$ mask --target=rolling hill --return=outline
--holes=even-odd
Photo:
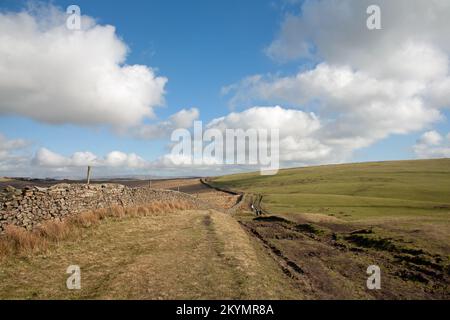
[[[436,159],[345,164],[286,169],[273,176],[260,176],[257,172],[224,176],[212,179],[212,184],[217,187],[230,189],[246,193],[248,201],[260,206],[265,214],[256,218],[252,212],[247,211],[236,216],[243,226],[253,233],[270,248],[283,253],[284,257],[297,264],[312,280],[311,287],[322,288],[319,297],[347,297],[363,296],[365,292],[359,287],[365,278],[365,268],[371,264],[379,264],[385,272],[384,285],[390,289],[374,293],[375,297],[386,298],[421,298],[448,295],[449,260],[450,252],[450,159]]]

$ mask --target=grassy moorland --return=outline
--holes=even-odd
[[[328,239],[332,245],[358,253],[359,260],[364,255],[370,260],[376,258],[383,264],[392,276],[393,285],[391,292],[401,288],[403,284],[412,286],[404,289],[405,295],[397,294],[383,297],[424,297],[419,292],[430,292],[433,297],[434,288],[440,286],[445,295],[449,272],[450,240],[450,159],[380,162],[319,166],[281,170],[276,176],[261,176],[257,173],[238,174],[220,177],[213,180],[214,185],[262,196],[262,208],[270,215],[276,216],[282,219],[265,218],[255,221],[253,215],[245,214],[238,215],[238,219],[288,255],[295,256],[305,247],[305,239],[301,241],[298,234],[291,234],[292,229],[301,230],[325,243]],[[327,255],[322,253],[321,263],[326,265],[327,269],[339,269],[340,264],[351,263],[349,259],[340,261],[323,258]],[[309,255],[321,254],[320,249],[310,246]],[[298,256],[296,262],[305,265],[305,257]],[[393,276],[407,281],[398,284]],[[280,226],[289,231],[280,233]]]
[[[153,203],[146,207],[109,210],[102,209],[77,215],[64,222],[49,221],[32,232],[11,227],[0,240],[0,298],[53,299],[285,299],[450,299],[450,159],[333,165],[282,170],[276,176],[262,176],[252,173],[226,176],[213,179],[215,185],[245,192],[244,204],[252,202],[263,207],[264,215],[257,217],[247,207],[230,215],[212,210],[195,210],[183,203]],[[81,290],[67,290],[66,285],[68,265],[79,265],[81,269]],[[381,270],[381,290],[368,290],[366,268],[377,264]],[[215,192],[198,193],[199,198],[227,208],[226,201],[234,204],[235,198]],[[201,183],[189,187],[191,191],[199,192]]]
[[[0,299],[254,299],[301,298],[301,294],[260,246],[252,241],[231,216],[214,211],[186,210],[181,211],[165,210],[154,212],[141,208],[137,212],[120,217],[112,216],[103,217],[99,222],[92,213],[82,218],[81,225],[67,233],[65,226],[46,227],[48,240],[55,238],[39,248],[35,245],[30,246],[29,234],[16,233],[10,236],[19,245],[21,250],[0,259]],[[66,270],[69,265],[79,265],[81,270],[81,290],[68,290],[66,286]]]

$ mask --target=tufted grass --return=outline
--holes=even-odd
[[[93,228],[82,229],[83,235],[67,239],[55,244],[50,243],[48,251],[32,255],[25,258],[14,256],[0,263],[0,299],[282,299],[305,298],[269,255],[267,255],[259,243],[255,243],[232,216],[211,210],[179,210],[155,214],[119,219],[107,219]],[[69,276],[66,272],[68,265],[78,265],[81,270],[81,290],[67,290],[66,281]],[[144,215],[148,206],[136,209]],[[156,210],[155,206],[151,206],[151,210]]]
[[[31,231],[24,228],[13,225],[6,225],[4,234],[0,236],[0,258],[6,258],[12,255],[19,255],[24,256],[47,250],[49,242],[58,242],[78,234],[82,229],[93,227],[99,224],[105,219],[121,219],[127,217],[136,217],[167,213],[172,211],[193,209],[193,205],[190,202],[182,200],[174,201],[155,201],[146,205],[129,207],[125,208],[118,206],[87,211],[73,215],[61,220],[55,219],[44,221]]]

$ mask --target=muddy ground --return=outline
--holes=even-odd
[[[260,241],[286,274],[293,280],[306,296],[317,299],[449,299],[449,270],[443,262],[446,257],[439,257],[423,251],[415,252],[407,247],[389,246],[389,240],[373,237],[373,231],[366,229],[356,229],[351,226],[334,225],[328,222],[320,223],[312,223],[308,221],[290,221],[280,217],[263,215],[259,217],[255,217],[249,213],[237,218],[246,231]],[[378,265],[381,270],[381,290],[369,290],[366,284],[368,276],[367,269],[371,265]]]

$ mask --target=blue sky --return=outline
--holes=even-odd
[[[347,50],[352,60],[343,58],[334,53],[342,49],[337,42],[327,49],[323,44],[329,33],[336,32],[335,37],[353,36],[347,30],[356,26],[334,26],[339,17],[326,18],[330,11],[315,0],[305,9],[302,1],[266,1],[262,0],[230,1],[123,1],[52,1],[50,4],[62,10],[74,3],[80,7],[82,14],[94,18],[97,26],[111,25],[116,28],[115,35],[130,49],[124,65],[140,65],[152,68],[156,75],[169,79],[164,88],[164,106],[152,107],[156,118],[142,118],[142,125],[160,123],[183,109],[197,108],[200,114],[198,118],[207,123],[219,117],[226,117],[222,122],[229,125],[228,115],[232,112],[238,113],[245,129],[245,111],[255,106],[281,106],[284,110],[259,109],[254,112],[267,115],[269,125],[272,112],[285,113],[289,109],[298,110],[297,116],[303,118],[311,111],[320,117],[320,128],[336,123],[319,134],[294,136],[295,143],[319,146],[318,150],[308,147],[305,153],[315,154],[307,157],[285,157],[295,161],[285,161],[285,166],[355,161],[409,159],[418,157],[447,156],[448,149],[446,137],[449,131],[447,102],[442,108],[428,101],[428,94],[419,102],[414,115],[392,112],[397,117],[389,121],[379,114],[389,114],[389,108],[372,113],[376,100],[366,111],[375,119],[371,123],[388,123],[382,126],[366,129],[375,133],[370,135],[358,128],[359,119],[341,105],[347,101],[354,103],[350,96],[337,101],[333,95],[327,96],[331,89],[322,87],[308,87],[318,77],[326,77],[351,70],[352,83],[377,81],[381,91],[393,82],[401,91],[407,81],[403,74],[393,73],[410,67],[392,68],[391,64],[382,67],[388,70],[381,74],[372,67],[379,62],[380,53],[374,52],[369,62],[360,60],[356,52],[367,45],[349,41]],[[6,141],[25,140],[28,146],[19,151],[4,148],[11,154],[33,157],[42,147],[64,157],[70,157],[74,152],[89,151],[101,158],[115,149],[127,154],[135,153],[147,161],[153,161],[167,153],[168,136],[144,139],[112,129],[108,122],[93,125],[61,119],[55,124],[35,116],[28,116],[32,111],[13,112],[7,105],[0,115],[0,132]],[[448,45],[438,47],[433,36],[436,30],[432,29],[418,35],[417,43],[427,43],[430,55],[418,55],[416,64],[435,65],[443,54],[448,59]],[[17,168],[7,165],[6,160],[1,175],[19,174],[22,169],[25,175],[64,175],[66,171],[48,165]],[[439,79],[448,77],[433,69],[417,71],[417,83],[432,87]],[[404,109],[404,104],[418,102],[414,99],[423,89],[399,101],[386,89],[385,107]],[[0,9],[5,14],[23,11],[30,2],[1,0]],[[395,56],[394,48],[386,44],[386,36],[390,31],[385,28],[382,35],[374,38],[383,54]],[[359,3],[352,7],[351,14],[355,15],[355,21],[367,18]],[[438,143],[420,139],[428,131],[436,132],[440,137]],[[318,48],[312,52],[305,52],[298,48],[298,43],[308,42]],[[321,18],[311,18],[313,12],[323,12],[323,16],[329,24],[319,22]],[[349,0],[339,4],[330,0],[331,7],[357,3]],[[230,95],[221,94],[222,88],[233,85]],[[244,79],[259,74],[259,79],[246,84]],[[387,20],[386,25],[397,31],[400,27]],[[413,148],[421,143],[425,145],[420,152]],[[152,169],[145,168],[140,173],[153,174]],[[447,20],[445,9],[439,22]],[[408,33],[400,36],[400,40],[409,38]],[[126,103],[119,106],[126,113]],[[330,138],[336,129],[336,140]],[[315,30],[323,25],[324,32]],[[357,29],[354,34],[367,32]],[[367,89],[356,87],[357,92]],[[288,87],[279,89],[286,82]],[[71,169],[70,175],[79,169]],[[299,27],[298,33],[291,28]],[[439,96],[439,101],[448,98]],[[36,16],[37,20],[46,18]],[[318,96],[311,97],[312,92]]]
[[[117,33],[131,49],[126,64],[141,64],[156,67],[159,73],[168,77],[166,105],[156,110],[158,118],[163,119],[182,108],[197,107],[201,109],[203,122],[229,113],[227,101],[220,93],[222,86],[235,82],[249,74],[278,70],[278,64],[270,60],[263,52],[264,47],[268,45],[276,33],[283,11],[271,1],[209,1],[203,0],[189,1],[124,1],[88,0],[75,3],[80,6],[82,13],[96,18],[100,24],[111,24],[117,28]],[[164,142],[144,141],[117,136],[103,129],[93,128],[81,128],[71,125],[51,126],[19,117],[9,117],[1,116],[0,126],[12,138],[25,138],[36,142],[36,147],[44,146],[64,154],[69,154],[78,150],[96,150],[101,154],[117,149],[126,152],[137,152],[145,158],[154,158],[164,150]],[[15,1],[2,1],[2,10],[21,10],[27,5],[27,1]],[[64,8],[74,3],[73,1],[52,1],[54,5]]]

